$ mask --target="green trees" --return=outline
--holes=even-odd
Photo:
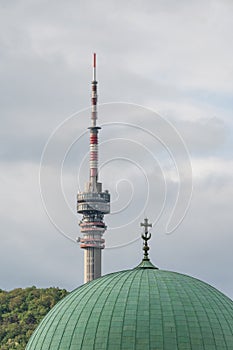
[[[18,288],[8,292],[0,289],[0,350],[24,350],[31,335],[41,320],[56,303],[69,293],[66,290],[57,288],[37,289],[35,286],[24,289]]]

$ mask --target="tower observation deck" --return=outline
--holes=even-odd
[[[81,232],[84,235],[79,239],[80,247],[84,249],[84,281],[85,283],[101,276],[101,252],[105,247],[105,240],[103,239],[103,235],[107,227],[104,222],[104,215],[110,213],[110,195],[108,191],[102,191],[102,183],[98,182],[98,133],[101,128],[97,126],[97,92],[96,69],[96,55],[94,52],[93,59],[93,69],[92,92],[91,107],[92,105],[91,116],[91,125],[88,129],[90,130],[90,145],[89,168],[89,181],[86,183],[84,192],[79,192],[77,196],[77,212],[83,215],[82,219],[79,224]]]

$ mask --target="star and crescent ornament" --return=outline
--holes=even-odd
[[[141,236],[144,241],[143,252],[144,250],[144,260],[149,260],[148,256],[148,252],[150,248],[149,247],[147,242],[151,237],[151,233],[148,234],[148,231],[149,227],[153,227],[152,226],[151,222],[150,224],[148,218],[145,218],[143,223],[139,224],[143,227],[144,227],[144,232]]]

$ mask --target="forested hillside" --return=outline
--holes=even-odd
[[[34,287],[23,289],[19,288],[8,292],[6,291],[0,290],[0,350],[24,350],[27,343],[32,333],[42,319],[54,305],[68,293],[65,289],[62,290],[57,288],[39,289]]]

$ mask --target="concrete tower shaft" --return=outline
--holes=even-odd
[[[90,130],[90,146],[89,169],[89,180],[86,184],[84,192],[77,193],[77,212],[83,215],[82,219],[79,224],[81,232],[84,235],[79,239],[80,243],[80,247],[84,249],[84,281],[85,283],[101,276],[101,252],[105,245],[104,246],[105,241],[102,237],[107,227],[104,222],[104,215],[110,213],[110,194],[106,191],[102,192],[102,183],[98,182],[98,133],[101,128],[97,126],[97,92],[96,69],[96,55],[94,52],[93,61],[93,69],[92,92],[91,103],[92,107],[91,112],[91,125],[88,129]]]

